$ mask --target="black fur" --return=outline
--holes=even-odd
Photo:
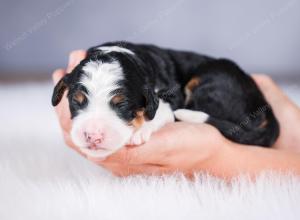
[[[116,104],[111,103],[111,106],[123,120],[130,121],[135,117],[135,113],[139,110],[144,109],[147,117],[150,121],[154,117],[158,106],[158,102],[159,98],[169,102],[173,110],[180,108],[184,108],[202,111],[210,115],[208,123],[219,129],[223,135],[232,140],[239,143],[266,146],[271,146],[275,141],[279,134],[279,125],[269,105],[251,77],[250,77],[233,62],[225,59],[216,59],[206,56],[190,52],[172,50],[159,48],[152,45],[139,45],[126,42],[114,42],[97,46],[89,49],[87,58],[80,63],[68,78],[57,85],[54,91],[52,102],[54,106],[59,103],[63,90],[69,88],[68,94],[72,116],[75,117],[78,109],[86,107],[86,105],[74,107],[77,103],[72,103],[72,95],[77,90],[84,90],[84,88],[80,88],[77,83],[82,73],[82,66],[90,60],[100,60],[103,62],[111,62],[118,59],[123,69],[126,80],[119,82],[121,89],[114,91],[115,94],[122,93],[125,97],[124,102]],[[184,89],[189,80],[196,76],[202,80],[193,90],[192,99],[186,104]],[[95,48],[100,46],[119,46],[133,51],[135,55],[124,53],[113,52],[105,54]],[[158,88],[158,92],[154,91]]]

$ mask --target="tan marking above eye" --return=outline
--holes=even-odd
[[[123,101],[124,101],[125,97],[124,95],[118,94],[120,95],[115,95],[111,100],[111,101],[113,104],[117,104]]]
[[[81,91],[77,91],[74,96],[74,99],[79,103],[83,103],[83,101],[84,101],[86,97],[85,96]]]

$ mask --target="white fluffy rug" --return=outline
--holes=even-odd
[[[97,166],[82,158],[64,145],[55,116],[50,104],[51,84],[39,84],[16,85],[12,86],[0,85],[0,98],[1,102],[0,117],[0,150],[0,220],[35,219],[48,219],[55,220],[66,219],[71,220],[82,219],[86,220],[93,219],[139,219],[207,219],[273,219],[300,219],[300,178],[293,176],[281,176],[274,174],[264,174],[254,183],[243,177],[237,179],[230,185],[209,176],[198,176],[195,182],[189,182],[180,176],[149,178],[144,177],[118,178],[113,177]],[[285,89],[300,104],[300,91],[299,87],[291,85]]]

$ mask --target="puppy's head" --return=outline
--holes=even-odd
[[[143,124],[147,120],[153,120],[158,106],[158,99],[152,87],[145,79],[145,69],[134,54],[127,54],[123,52],[111,52],[103,53],[91,54],[76,67],[71,73],[64,76],[55,86],[52,98],[52,103],[54,107],[59,103],[65,91],[68,90],[67,94],[72,120],[71,138],[74,143],[81,148],[82,151],[92,156],[99,157],[104,157],[114,152],[127,143],[133,132]]]

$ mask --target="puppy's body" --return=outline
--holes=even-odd
[[[151,45],[138,45],[125,42],[115,42],[105,44],[89,49],[87,58],[80,63],[70,75],[59,83],[54,93],[53,100],[54,106],[58,103],[64,90],[69,87],[69,94],[70,108],[74,121],[72,137],[79,146],[86,147],[90,144],[91,137],[87,135],[96,130],[96,141],[92,142],[93,150],[102,150],[105,146],[107,154],[102,152],[101,155],[107,155],[127,143],[138,145],[148,140],[151,134],[168,122],[174,121],[174,115],[178,120],[198,123],[206,122],[218,128],[224,136],[239,143],[266,146],[270,146],[277,138],[279,131],[278,124],[268,104],[252,79],[247,75],[233,62],[223,59],[216,59],[190,52],[177,51],[159,48]],[[80,105],[73,102],[74,96],[79,90],[82,95]],[[106,138],[114,136],[118,141],[105,142]],[[111,127],[111,131],[104,131],[106,127]],[[97,123],[92,124],[95,118]]]

